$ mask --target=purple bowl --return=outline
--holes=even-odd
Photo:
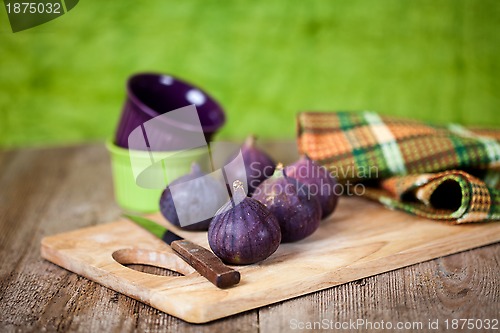
[[[128,140],[130,133],[139,126],[160,115],[190,105],[195,105],[206,141],[210,141],[213,135],[225,122],[225,117],[223,109],[213,98],[200,88],[172,76],[153,73],[140,73],[129,77],[127,84],[127,97],[116,133],[115,142],[119,147],[129,148]],[[196,132],[200,128],[189,124],[176,123],[168,125],[177,127],[184,132],[191,131]],[[175,140],[175,133],[156,133],[162,136],[165,141]]]

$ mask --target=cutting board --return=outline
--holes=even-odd
[[[43,258],[80,275],[186,321],[194,323],[202,323],[316,291],[453,253],[500,241],[500,222],[463,225],[452,225],[411,216],[400,212],[388,210],[373,202],[360,198],[346,198],[342,197],[337,210],[330,218],[323,221],[316,233],[302,241],[290,244],[282,244],[274,254],[263,262],[247,266],[235,266],[241,273],[241,283],[229,289],[218,289],[195,271],[174,253],[166,244],[131,222],[123,220],[47,237],[42,240],[41,253]],[[179,272],[184,276],[160,276],[139,272],[123,265],[132,263],[158,266]],[[149,217],[168,226],[184,237],[208,248],[206,232],[186,232],[170,226],[159,214]]]

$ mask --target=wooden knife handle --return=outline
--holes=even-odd
[[[207,249],[192,242],[187,240],[177,240],[170,244],[172,249],[182,258],[202,275],[219,288],[228,288],[240,282],[240,273],[237,271],[227,266],[214,254]]]

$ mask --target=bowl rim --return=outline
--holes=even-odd
[[[177,154],[181,152],[186,155],[182,156],[191,156],[189,155],[195,156],[200,155],[201,152],[205,153],[209,147],[200,147],[189,149],[184,150],[162,151],[141,150],[137,150],[126,148],[119,146],[111,139],[107,139],[105,143],[107,149],[112,155],[117,156],[125,156],[129,157],[131,153],[132,154],[137,157],[142,157],[150,159],[152,154],[161,154],[167,156],[170,154]]]
[[[131,85],[132,80],[137,78],[151,76],[155,77],[159,79],[167,76],[185,85],[201,91],[209,99],[215,104],[218,115],[217,120],[211,125],[204,126],[202,123],[202,128],[205,133],[213,133],[223,126],[226,120],[225,112],[221,105],[214,97],[198,86],[188,81],[181,79],[174,75],[170,74],[155,72],[141,72],[130,75],[128,78],[126,84],[127,97],[152,119],[162,114],[151,108],[139,99],[133,91]],[[197,130],[197,128],[169,119],[169,121],[181,127],[190,130]],[[189,104],[196,106],[195,104]]]

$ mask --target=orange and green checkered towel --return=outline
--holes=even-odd
[[[392,209],[399,209],[415,215],[457,223],[476,222],[500,219],[500,130],[466,128],[456,124],[445,126],[435,126],[412,120],[381,116],[373,112],[304,112],[297,115],[298,143],[299,151],[328,168],[341,184],[347,185],[357,183],[366,184],[364,196],[378,201]]]

